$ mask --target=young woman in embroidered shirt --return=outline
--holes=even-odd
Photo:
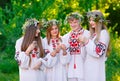
[[[65,43],[67,50],[67,51],[69,55],[69,59],[68,72],[68,81],[84,81],[84,68],[83,64],[84,66],[85,50],[84,45],[80,42],[78,40],[79,35],[82,35],[86,37],[89,37],[89,33],[88,31],[83,29],[81,25],[82,19],[82,17],[79,13],[75,12],[74,13],[70,13],[66,18],[66,20],[69,24],[72,30],[70,32],[63,36],[63,40],[64,40],[63,42]]]
[[[80,36],[79,39],[80,40],[85,43],[87,43],[85,47],[86,47],[87,53],[85,64],[85,81],[106,81],[105,78],[106,80],[105,75],[105,66],[106,54],[108,47],[110,38],[109,37],[108,31],[107,31],[105,23],[105,20],[102,13],[100,11],[96,10],[92,12],[89,12],[87,16],[88,16],[90,29],[90,35],[91,33],[90,39],[86,39],[85,37]]]
[[[45,63],[46,68],[45,73],[46,77],[46,81],[67,81],[66,71],[67,57],[66,48],[64,44],[62,44],[62,38],[60,37],[59,26],[59,22],[57,20],[53,19],[54,20],[49,20],[47,23],[47,34],[45,39],[44,37],[44,43],[45,41],[44,45],[45,53],[48,54],[50,53],[52,57],[54,57],[53,61],[51,63],[47,63],[48,60],[49,62],[49,57],[45,57],[46,61],[46,65]]]
[[[19,66],[19,75],[20,81],[45,81],[45,78],[42,65],[41,60],[42,59],[44,55],[44,51],[43,50],[40,36],[40,32],[39,27],[40,27],[39,22],[35,19],[31,19],[27,20],[23,26],[24,34],[21,38],[16,41],[16,46],[15,44],[16,51],[15,58],[18,62]]]

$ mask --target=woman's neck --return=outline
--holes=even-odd
[[[51,39],[56,39],[58,37],[51,37]]]

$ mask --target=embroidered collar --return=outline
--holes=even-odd
[[[72,54],[80,54],[81,50],[82,49],[80,49],[82,45],[78,40],[79,35],[83,34],[84,31],[81,27],[77,32],[73,31],[71,33],[69,39],[69,41],[68,41],[70,45],[69,50],[71,55]]]
[[[83,28],[80,28],[76,31],[73,30],[71,33],[75,33],[75,34],[79,33],[80,34],[83,30]]]
[[[74,61],[74,66],[73,66],[75,70],[77,68],[76,61],[76,55],[75,57],[76,54],[80,54],[81,52],[81,47],[83,46],[81,42],[78,41],[78,39],[79,35],[83,34],[84,30],[81,28],[77,31],[72,31],[70,34],[69,41],[70,47],[69,45],[69,50],[71,55],[74,55]]]
[[[59,46],[59,39],[57,38],[55,39],[51,39],[51,43],[54,51],[56,48],[58,44]]]

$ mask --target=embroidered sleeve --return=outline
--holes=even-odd
[[[107,31],[106,30],[102,30],[100,34],[100,38],[98,42],[96,44],[96,52],[99,56],[103,56],[101,55],[106,54],[106,51],[108,47],[110,37],[109,39],[109,35]]]
[[[21,61],[19,57],[20,52],[21,48],[20,47],[21,45],[20,40],[17,40],[16,43],[15,48],[16,52],[15,50],[15,56],[14,57],[20,67],[21,64]]]
[[[18,65],[22,68],[28,68],[29,67],[29,63],[30,59],[29,56],[26,55],[25,52],[17,51],[15,55],[15,59],[18,63]]]
[[[20,59],[19,58],[19,51],[17,51],[15,55],[15,59],[17,62],[19,66],[21,63]]]
[[[101,42],[97,42],[96,45],[96,49],[95,47],[96,54],[100,56],[100,57],[104,54],[106,49],[106,45]]]
[[[88,54],[94,57],[100,57],[106,54],[106,52],[109,42],[109,36],[106,30],[102,30],[100,36],[99,41],[95,42],[94,39],[89,39],[89,41],[87,45],[86,46],[87,54]]]
[[[26,55],[25,52],[21,51],[21,47],[22,41],[21,39],[17,41],[15,47],[16,51],[15,55],[15,59],[18,63],[18,65],[22,68],[28,68],[29,67],[29,63],[30,59],[29,56]]]

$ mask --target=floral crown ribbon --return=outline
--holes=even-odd
[[[69,14],[68,14],[65,19],[64,23],[67,24],[68,24],[68,20],[71,19],[75,18],[75,19],[79,20],[80,23],[82,23],[84,19],[82,15],[81,16],[78,12],[74,12]]]
[[[24,33],[26,29],[26,28],[32,26],[30,25],[35,25],[33,26],[37,27],[37,24],[40,22],[34,18],[32,19],[26,19],[26,20],[22,27]]]
[[[95,22],[106,22],[105,18],[104,18],[102,13],[98,11],[95,11],[91,12],[87,12],[87,17],[89,21],[90,17],[93,17]]]
[[[52,26],[55,25],[59,27],[60,26],[60,22],[58,20],[54,19],[47,21],[43,21],[42,25],[42,29],[47,29],[47,28]]]

